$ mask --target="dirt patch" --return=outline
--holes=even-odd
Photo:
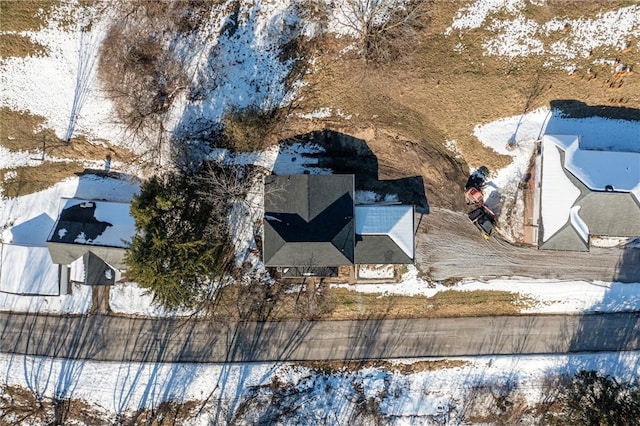
[[[93,406],[82,400],[76,399],[57,399],[41,396],[29,389],[18,386],[3,386],[0,401],[0,424],[4,425],[27,424],[69,424],[100,425],[105,424],[105,419],[100,411]]]
[[[462,3],[438,1],[432,4],[430,24],[415,41],[418,47],[408,58],[391,64],[374,67],[343,50],[349,40],[329,38],[321,42],[322,51],[297,106],[298,110],[307,112],[328,106],[334,113],[330,118],[313,120],[316,128],[328,127],[351,135],[368,134],[365,139],[377,156],[381,176],[416,173],[424,176],[430,203],[437,206],[459,207],[446,195],[459,190],[459,179],[448,171],[450,160],[443,160],[439,156],[452,154],[446,151],[446,140],[453,140],[466,161],[472,166],[486,165],[493,171],[510,164],[510,157],[500,155],[482,145],[472,133],[476,125],[534,110],[539,107],[549,107],[551,101],[559,99],[579,99],[591,105],[619,106],[637,109],[640,105],[640,77],[636,72],[612,73],[608,64],[586,66],[569,76],[565,70],[545,66],[546,57],[540,56],[513,59],[485,56],[482,44],[489,32],[483,30],[469,31],[462,37],[441,35],[451,22]],[[583,2],[555,2],[547,8],[535,8],[542,21],[555,14],[573,16],[613,9],[624,2]],[[634,49],[615,53],[622,63],[633,63]]]
[[[469,365],[469,362],[460,360],[428,360],[406,363],[394,362],[383,360],[367,360],[363,361],[311,361],[296,363],[302,366],[324,374],[334,374],[346,371],[355,372],[364,368],[373,368],[405,375],[421,372],[463,367]]]

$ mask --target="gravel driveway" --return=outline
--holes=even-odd
[[[465,214],[438,208],[432,208],[430,214],[415,218],[419,226],[416,237],[416,265],[435,280],[441,280],[470,277],[479,278],[511,277],[516,276],[532,278],[575,280],[594,280],[628,282],[640,282],[640,249],[617,249],[591,248],[591,252],[541,251],[531,247],[513,246],[498,238],[493,237],[486,242],[480,232],[468,219]]]

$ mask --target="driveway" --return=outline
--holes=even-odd
[[[520,247],[511,245],[498,238],[493,237],[486,242],[480,232],[468,219],[465,214],[432,207],[430,214],[415,219],[421,222],[416,237],[416,262],[420,269],[436,280],[471,277],[478,278],[513,277],[543,278],[547,279],[634,282],[640,282],[640,249],[615,249],[593,248],[588,252],[543,251],[530,247]]]

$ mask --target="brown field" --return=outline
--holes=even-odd
[[[474,30],[459,37],[454,34],[447,38],[442,33],[450,24],[462,2],[435,1],[431,11],[432,18],[413,52],[395,63],[373,66],[356,57],[338,53],[345,45],[345,41],[332,39],[322,44],[323,52],[315,66],[317,70],[309,78],[309,85],[300,108],[307,112],[326,105],[353,116],[349,121],[334,117],[316,125],[341,128],[344,132],[357,132],[363,127],[384,131],[421,143],[441,146],[447,138],[455,140],[466,161],[472,166],[487,165],[491,170],[507,165],[508,159],[482,146],[472,134],[474,126],[503,117],[521,114],[549,104],[552,99],[574,99],[593,105],[640,107],[640,76],[635,72],[613,75],[609,65],[589,65],[592,58],[577,61],[585,68],[569,76],[565,70],[543,66],[546,57],[532,56],[511,60],[483,55],[482,43],[488,31]],[[528,7],[525,12],[532,18],[542,21],[552,16],[593,16],[598,12],[633,3],[628,1],[584,1],[578,2],[558,1],[543,7]],[[623,63],[633,63],[640,53],[637,46],[621,51],[592,53],[604,57],[616,57]],[[380,151],[381,164],[403,154],[397,150]],[[455,51],[459,43],[465,48]],[[592,73],[584,71],[590,66]]]
[[[82,164],[78,162],[44,162],[41,164],[33,167],[25,166],[9,169],[0,170],[0,188],[4,197],[17,197],[40,191],[46,189],[63,180],[82,172],[84,168]]]
[[[54,8],[60,4],[60,0],[0,0],[0,15],[3,17],[0,20],[0,31],[37,31],[45,26]]]
[[[0,181],[2,192],[5,196],[14,197],[24,195],[45,189],[64,179],[82,171],[82,160],[103,160],[109,154],[114,161],[128,162],[133,158],[132,153],[124,148],[113,146],[103,141],[89,141],[82,135],[74,137],[67,143],[57,137],[53,130],[44,127],[45,118],[22,111],[15,111],[5,107],[0,107],[0,144],[11,151],[26,151],[32,154],[33,158],[41,159],[43,146],[47,155],[71,161],[69,162],[54,162],[46,161],[35,167],[24,166],[13,169],[7,169],[0,171],[3,177],[11,176]]]

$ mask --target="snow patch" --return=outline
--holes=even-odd
[[[640,6],[635,5],[623,7],[597,14],[592,18],[583,17],[572,19],[556,17],[542,24],[525,17],[525,10],[529,8],[545,7],[544,2],[533,2],[526,0],[477,0],[469,5],[461,8],[456,14],[451,25],[443,32],[447,37],[455,33],[462,37],[466,32],[481,28],[486,29],[487,33],[482,44],[487,55],[495,55],[510,58],[534,55],[545,55],[548,59],[546,65],[556,65],[564,69],[578,68],[573,61],[581,58],[589,58],[597,49],[621,51],[628,48],[630,41],[640,37]],[[595,63],[603,58],[594,57],[590,62]]]
[[[309,423],[318,424],[330,419],[337,424],[347,424],[362,410],[358,405],[360,395],[379,408],[383,420],[395,424],[415,424],[417,419],[445,419],[456,424],[464,421],[462,415],[477,395],[477,389],[498,389],[507,387],[513,391],[512,398],[532,406],[546,400],[549,379],[561,376],[571,376],[581,371],[592,371],[624,381],[636,380],[640,353],[631,351],[590,354],[459,357],[448,359],[437,358],[401,360],[396,363],[410,365],[420,361],[458,361],[460,365],[404,374],[389,367],[375,367],[329,372],[313,369],[290,363],[230,363],[222,364],[111,362],[101,362],[82,360],[67,360],[0,353],[0,368],[4,373],[4,384],[27,388],[41,397],[81,399],[104,412],[107,424],[115,422],[117,416],[145,408],[153,408],[166,401],[197,401],[201,409],[190,421],[194,424],[217,424],[221,422],[220,411],[251,424],[256,423],[257,416],[271,404],[288,403],[294,398],[298,403],[290,416],[278,417],[285,424]],[[237,411],[249,400],[262,411],[245,410],[241,413]]]
[[[88,313],[92,305],[92,295],[90,286],[80,285],[72,285],[71,294],[67,295],[53,296],[44,296],[40,295],[32,296],[25,296],[0,292],[0,311],[43,313],[66,314],[84,314]],[[38,268],[37,274],[32,272],[32,276],[38,276],[47,277],[46,272]],[[57,284],[57,265],[55,269]]]
[[[584,242],[588,244],[589,242],[589,232],[588,228],[586,224],[579,215],[580,206],[573,206],[570,211],[570,221],[573,227],[578,233]]]
[[[0,244],[0,291],[17,294],[24,294],[50,296],[55,296],[59,295],[58,274],[58,266],[52,263],[47,247],[33,247],[4,244]]]
[[[0,97],[0,105],[9,107],[15,110],[24,110],[46,118],[45,126],[52,129],[60,139],[65,139],[70,128],[74,130],[73,134],[83,134],[93,139],[100,138],[119,144],[123,139],[124,127],[120,127],[111,103],[101,88],[95,76],[100,46],[108,28],[109,18],[106,14],[100,17],[95,9],[83,7],[77,12],[87,15],[73,20],[78,22],[64,27],[54,19],[49,23],[48,27],[36,32],[23,32],[19,33],[46,47],[47,54],[42,56],[14,57],[4,58],[0,66],[0,84],[3,88]],[[89,21],[91,25],[85,26]]]
[[[139,315],[149,317],[161,317],[190,316],[195,314],[195,312],[186,310],[180,310],[170,311],[157,304],[153,303],[153,295],[147,290],[132,282],[124,282],[111,287],[109,297],[109,303],[111,311],[115,313],[129,315]]]
[[[394,265],[358,265],[358,278],[367,279],[392,279],[395,274],[395,270]]]

